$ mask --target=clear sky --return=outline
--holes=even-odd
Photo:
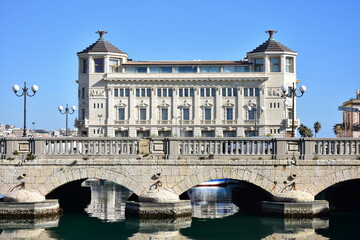
[[[86,0],[20,0],[16,1],[2,0],[0,4],[0,24],[1,28],[0,49],[0,123],[14,124],[18,127],[23,127],[23,99],[15,96],[11,88],[15,83],[22,87],[25,80],[28,86],[36,84],[40,87],[35,97],[28,98],[27,128],[31,128],[34,121],[36,129],[57,129],[65,127],[65,116],[60,114],[57,109],[58,105],[77,105],[77,52],[82,50],[97,40],[99,36],[94,32],[100,29],[110,32],[104,38],[136,60],[240,60],[250,51],[265,41],[269,37],[264,31],[270,29],[278,30],[275,39],[291,49],[298,52],[297,63],[297,75],[302,84],[307,86],[308,90],[302,98],[298,99],[298,114],[303,124],[312,128],[314,122],[318,121],[323,125],[318,137],[334,137],[332,128],[335,123],[341,122],[341,112],[336,109],[342,102],[355,97],[355,91],[360,88],[360,1],[356,0],[298,0],[247,1],[239,0],[168,0],[138,1],[110,0],[104,1]],[[69,122],[72,127],[76,114],[70,115]]]

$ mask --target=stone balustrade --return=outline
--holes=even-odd
[[[215,157],[243,156],[247,156],[251,158],[284,159],[291,157],[298,159],[339,159],[358,159],[360,156],[360,139],[356,138],[275,138],[263,137],[241,138],[208,137],[190,138],[151,138],[145,141],[147,145],[141,147],[142,141],[138,138],[109,138],[64,137],[60,138],[0,138],[0,157],[4,159],[16,153],[30,153],[36,155],[129,155],[145,154],[142,149],[148,148],[148,153],[155,155],[159,154],[164,155],[169,159],[177,159],[180,157],[205,157],[209,159]]]

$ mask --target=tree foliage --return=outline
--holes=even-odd
[[[344,129],[343,124],[339,123],[338,123],[334,125],[333,128],[334,133],[337,137]]]
[[[316,134],[320,131],[321,127],[321,123],[317,121],[314,123],[314,128],[315,136],[316,138]]]
[[[313,133],[311,129],[306,126],[302,124],[301,124],[298,129],[299,133],[301,136],[302,137],[313,137]]]

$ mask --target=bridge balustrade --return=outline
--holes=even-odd
[[[184,139],[178,139],[179,149],[179,154],[182,155],[242,155],[271,155],[275,154],[276,139],[266,138],[216,138],[188,138]]]
[[[290,156],[296,159],[358,159],[360,156],[360,138],[274,138],[258,137],[246,138],[224,137],[178,138],[174,137],[168,138],[149,138],[142,147],[140,138],[132,138],[128,137],[118,138],[111,138],[105,137],[99,138],[77,137],[47,138],[6,138],[0,138],[0,158],[4,159],[11,158],[18,154],[50,155],[136,155],[143,151],[142,156],[145,152],[156,155],[163,155],[168,158],[177,159],[182,156],[196,156],[209,158],[214,157],[243,155],[253,159],[261,158],[266,159],[286,159]]]
[[[51,155],[63,154],[68,155],[89,155],[93,154],[104,155],[115,155],[120,154],[129,155],[133,155],[138,153],[138,138],[70,138],[72,139],[66,138],[58,139],[57,137],[52,139],[44,139],[44,154]]]

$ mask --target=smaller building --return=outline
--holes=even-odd
[[[360,136],[360,90],[356,90],[356,97],[355,99],[351,99],[347,101],[342,104],[343,116],[343,128],[341,132],[339,132],[338,136],[341,137],[350,137],[359,138]]]

